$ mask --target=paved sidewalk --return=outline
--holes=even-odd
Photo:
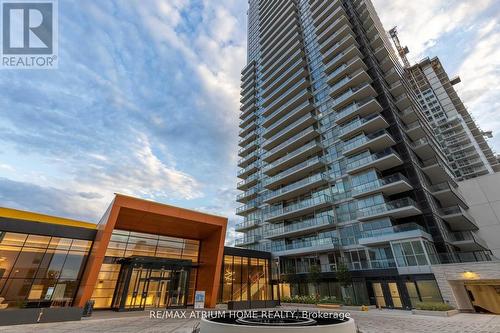
[[[449,318],[413,315],[409,312],[397,310],[371,310],[367,312],[352,311],[351,314],[362,333],[446,333],[500,333],[500,316],[476,314],[459,314]],[[107,312],[95,312],[93,317],[76,322],[56,323],[32,325],[24,325],[5,327],[0,327],[0,333],[66,333],[95,332],[102,333],[109,332],[132,333],[138,332],[153,333],[191,333],[193,328],[197,323],[198,319],[149,319],[149,311],[143,312],[129,312],[125,313]]]

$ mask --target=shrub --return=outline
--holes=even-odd
[[[419,310],[438,311],[445,311],[452,310],[455,308],[450,305],[445,303],[433,302],[421,302],[416,304],[416,309]]]
[[[282,303],[291,303],[310,304],[316,304],[316,298],[313,296],[294,296],[292,297],[283,297],[281,300]]]
[[[319,302],[321,304],[342,304],[342,302],[335,297],[333,296],[331,297],[325,297],[320,299]]]

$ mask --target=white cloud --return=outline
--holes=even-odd
[[[399,34],[403,44],[408,46],[411,52],[409,57],[415,61],[420,60],[428,49],[436,44],[440,37],[459,28],[467,29],[474,24],[477,17],[487,9],[495,0],[420,0],[416,1],[400,0],[373,0],[376,9],[386,29],[390,29],[394,26],[398,26]]]

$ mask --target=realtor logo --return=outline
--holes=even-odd
[[[2,40],[1,44],[2,48],[2,58],[1,67],[5,69],[9,68],[18,69],[49,68],[57,68],[57,2],[54,0],[31,0],[26,1],[16,0],[1,0]]]

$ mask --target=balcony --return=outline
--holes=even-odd
[[[355,198],[359,198],[365,196],[372,195],[378,193],[382,193],[387,196],[393,195],[406,192],[413,188],[409,181],[405,176],[400,173],[398,173],[367,183],[358,186],[352,189],[352,196]]]
[[[262,103],[263,107],[267,107],[275,102],[279,101],[281,96],[287,92],[292,91],[298,87],[302,85],[298,83],[304,81],[307,76],[307,72],[301,67],[296,71],[284,82],[280,85],[274,89],[268,89],[267,92],[270,93],[263,98]]]
[[[390,243],[388,242],[407,239],[418,238],[425,238],[432,241],[431,235],[425,231],[423,227],[415,223],[406,223],[408,224],[397,225],[389,227],[379,229],[363,231],[359,240],[359,245],[370,246],[375,246]]]
[[[418,120],[418,116],[416,112],[413,108],[414,107],[411,107],[399,112],[399,115],[402,120],[406,123],[408,124],[414,122]]]
[[[312,113],[308,113],[287,126],[276,133],[271,137],[264,141],[263,146],[264,150],[269,150],[279,145],[284,141],[290,138],[306,128],[309,127],[317,122],[317,120]]]
[[[255,228],[259,226],[260,225],[260,221],[256,219],[250,219],[252,220],[245,221],[236,225],[234,230],[238,232],[250,230]]]
[[[491,261],[496,258],[492,255],[491,251],[475,251],[473,252],[461,252],[447,253],[429,254],[430,259],[431,257],[431,262],[435,262],[443,264],[463,263]]]
[[[433,183],[441,183],[447,181],[454,182],[455,177],[451,170],[439,159],[435,155],[433,158],[426,160],[420,164],[423,172],[430,178]]]
[[[266,129],[263,136],[268,137],[274,135],[278,131],[292,122],[296,119],[312,111],[314,107],[309,100],[310,94],[308,91],[304,91],[295,97],[283,106],[265,118],[262,124]]]
[[[252,121],[256,120],[257,118],[257,117],[256,113],[250,113],[250,114],[246,116],[240,121],[239,126],[240,128],[244,128],[246,126]]]
[[[396,67],[394,67],[385,73],[385,79],[388,84],[391,85],[395,83],[399,80],[399,81],[401,80],[401,76],[400,75],[396,69]],[[403,110],[405,108],[400,108],[400,110]],[[385,48],[385,46],[382,47]]]
[[[255,111],[256,111],[257,108],[255,103],[251,103],[253,104],[246,105],[242,105],[240,106],[240,110],[241,112],[240,117],[245,117],[249,115],[251,113]]]
[[[373,98],[367,98],[369,99],[361,100],[341,109],[337,112],[337,116],[335,120],[336,124],[341,124],[356,117],[363,117],[368,116],[374,114],[379,114],[383,109],[377,101]]]
[[[255,199],[236,209],[236,215],[244,216],[251,212],[255,210],[259,207],[260,203],[257,199]]]
[[[290,138],[268,151],[262,156],[263,160],[267,162],[271,162],[281,157],[286,155],[290,151],[296,149],[301,146],[315,138],[319,136],[319,131],[312,126],[309,127]]]
[[[258,242],[262,237],[259,235],[255,235],[251,236],[248,236],[236,239],[235,242],[235,246],[243,246],[253,244]]]
[[[286,155],[280,158],[264,167],[263,172],[267,175],[272,175],[282,170],[299,163],[309,156],[322,150],[324,146],[319,142],[315,141],[311,141],[305,145]]]
[[[345,63],[343,63],[327,76],[326,82],[331,85],[335,83],[340,78],[345,75],[355,73],[361,70],[367,70],[366,64],[362,61],[360,57],[356,56]]]
[[[382,62],[389,57],[389,51],[385,45],[383,45],[374,50],[374,54],[377,59]],[[393,68],[394,68],[394,63],[391,64],[386,67]]]
[[[237,195],[237,202],[244,203],[256,197],[259,191],[259,189],[255,187]]]
[[[412,105],[412,103],[409,97],[405,92],[404,94],[400,95],[396,100],[395,98],[395,103],[399,110],[404,110]]]
[[[315,197],[314,197],[297,202],[289,205],[285,207],[272,207],[269,211],[265,216],[265,220],[269,222],[274,222],[288,218],[291,218],[307,214],[319,209],[327,207],[331,205],[331,198],[326,195],[320,195]]]
[[[258,128],[256,122],[252,122],[246,126],[239,131],[239,136],[242,137],[246,136],[248,134],[252,131]]]
[[[379,218],[386,217],[390,217],[394,219],[404,218],[423,214],[422,212],[418,207],[415,201],[411,197],[407,197],[364,208],[360,208],[357,212],[359,221],[366,221]]]
[[[313,189],[319,186],[328,182],[330,178],[325,174],[320,173],[303,179],[296,182],[290,184],[279,189],[269,192],[269,193],[264,200],[265,203],[272,204],[278,202],[287,200],[301,195],[309,192]]]
[[[323,215],[295,223],[277,227],[267,230],[264,237],[266,238],[273,239],[288,237],[292,237],[301,235],[315,231],[319,231],[331,227],[334,223],[334,219],[333,215]]]
[[[453,207],[442,208],[439,213],[442,219],[449,223],[450,227],[455,231],[459,231],[478,230],[478,227],[476,223],[474,218],[464,209],[460,206],[451,206]]]
[[[237,189],[242,190],[247,190],[258,183],[259,175],[260,174],[256,173],[244,180],[239,182],[237,185]]]
[[[341,8],[335,13],[337,17],[335,21],[318,35],[319,50],[322,54],[327,51],[334,45],[339,41],[349,35],[355,37],[354,33],[351,28],[349,21],[345,15],[344,17],[345,12]],[[316,30],[317,33],[321,30]]]
[[[242,168],[244,168],[252,163],[257,160],[259,153],[259,151],[258,150],[251,153],[238,161],[238,166]]]
[[[299,58],[296,62],[292,64],[281,74],[277,78],[273,78],[273,80],[269,82],[268,86],[262,91],[262,97],[265,98],[277,91],[287,83],[294,82],[289,80],[294,77],[297,77],[297,73],[302,72],[305,64],[305,59]]]
[[[412,140],[416,141],[424,137],[425,137],[426,133],[424,129],[419,120],[416,121],[411,123],[405,126],[404,127],[406,133]]]
[[[241,147],[245,146],[253,140],[254,140],[258,137],[259,131],[256,130],[249,133],[242,137],[239,141],[239,146]]]
[[[240,178],[244,179],[246,178],[250,175],[256,172],[260,166],[260,165],[259,161],[257,161],[253,163],[244,168],[239,170],[237,175],[239,179]]]
[[[384,149],[395,145],[396,143],[390,134],[385,130],[380,130],[376,132],[366,135],[361,135],[350,140],[346,142],[343,148],[343,155],[347,156],[356,154],[368,149],[375,151],[379,151]]]
[[[289,88],[284,92],[276,95],[276,99],[272,100],[271,97],[267,99],[271,103],[265,107],[262,114],[267,117],[267,116],[280,110],[286,112],[286,110],[281,109],[291,105],[293,109],[293,104],[290,102],[295,99],[292,97],[300,96],[301,90],[304,90],[309,84],[308,80],[304,77]],[[299,104],[303,102],[302,99]],[[304,72],[300,74],[304,74]]]
[[[393,97],[397,98],[399,96],[406,92],[404,85],[403,86],[402,81],[399,80],[391,85],[390,87],[390,91]]]
[[[488,245],[480,236],[475,233],[471,231],[460,231],[458,232],[452,232],[450,235],[450,239],[453,245],[457,247],[462,251],[479,251],[488,250]]]
[[[380,115],[375,114],[371,114],[363,118],[358,118],[345,125],[340,129],[339,137],[342,141],[349,138],[360,132],[374,132],[378,130],[385,129],[389,127],[389,125],[385,119]]]
[[[350,36],[348,36],[339,42],[328,51],[323,54],[323,62],[325,65],[325,71],[328,75],[338,68],[338,66],[354,58],[355,57],[362,58],[362,55],[358,48],[358,44],[356,43],[355,39]]]
[[[357,87],[348,89],[343,93],[337,97],[334,101],[332,106],[334,110],[342,110],[350,105],[356,104],[357,101],[363,101],[367,100],[371,97],[376,97],[377,93],[371,85],[370,83],[366,83]],[[359,110],[361,112],[357,113],[352,113],[353,116],[358,115],[362,115],[361,110]],[[347,116],[346,120],[350,118]],[[356,112],[357,110],[353,110]]]
[[[276,254],[276,256],[281,256],[297,254],[318,253],[316,252],[332,251],[341,247],[337,238],[329,237],[325,238],[318,238],[310,240],[291,243],[292,244],[283,244],[280,246],[275,246],[272,250],[273,254]]]
[[[332,85],[329,91],[330,96],[333,97],[337,96],[340,93],[348,88],[354,88],[364,83],[371,83],[372,81],[371,77],[367,73],[364,69],[360,69],[355,73],[346,76]]]
[[[443,182],[438,184],[430,186],[430,190],[434,197],[439,200],[442,206],[447,207],[449,206],[460,205],[463,207],[468,207],[466,201],[458,189],[453,186],[450,182]]]
[[[305,177],[313,171],[321,167],[324,167],[328,162],[323,158],[317,156],[296,165],[286,170],[264,180],[263,185],[266,188],[272,190],[277,188],[283,184],[289,183]]]
[[[380,171],[384,171],[403,164],[402,160],[399,156],[393,149],[390,148],[383,151],[368,155],[361,158],[349,158],[346,167],[348,174],[354,174],[369,169],[374,168]]]
[[[327,15],[328,15],[339,7],[342,3],[338,0],[333,0],[335,1],[310,1],[311,17],[316,21],[320,21]]]
[[[431,158],[436,155],[436,153],[431,144],[429,140],[425,137],[415,141],[410,145],[415,153],[423,160],[427,160]]]
[[[319,36],[331,26],[332,26],[334,22],[343,16],[347,16],[342,6],[339,6],[327,16],[325,18],[324,16],[322,20],[315,20],[316,29],[315,30],[317,35]]]
[[[239,149],[238,154],[239,157],[245,157],[249,155],[251,153],[258,149],[261,142],[261,140],[259,139],[255,139],[257,140],[252,141],[245,146]]]

